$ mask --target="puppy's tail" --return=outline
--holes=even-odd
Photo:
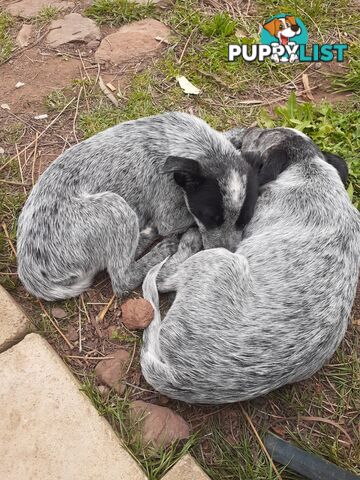
[[[160,358],[159,341],[159,332],[161,325],[161,316],[159,302],[159,295],[156,283],[157,276],[165,262],[167,261],[168,257],[167,258],[149,270],[149,271],[144,280],[142,287],[144,298],[149,301],[153,308],[154,312],[154,316],[152,321],[146,330],[144,331],[143,338],[144,345],[143,350]]]
[[[143,297],[150,302],[154,310],[154,316],[152,321],[143,334],[143,345],[141,353],[141,362],[142,372],[147,382],[160,392],[168,385],[173,383],[173,376],[169,367],[161,360],[160,341],[161,316],[159,302],[159,295],[156,283],[157,275],[168,258],[151,269],[148,273],[142,285],[143,293]]]

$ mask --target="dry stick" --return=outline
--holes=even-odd
[[[32,184],[34,187],[35,181],[35,167],[37,151],[38,137],[38,133],[36,133],[35,142],[35,146],[33,154],[32,170],[31,172]]]
[[[131,358],[129,364],[125,373],[126,376],[129,372],[131,368],[134,358],[136,350],[136,344],[135,342]]]
[[[76,109],[73,121],[73,132],[76,143],[79,143],[78,140],[76,133],[76,122],[78,114],[79,108],[79,104],[83,88],[83,86],[80,87],[82,88],[80,88],[77,100]]]
[[[88,323],[91,323],[91,319],[90,319],[87,309],[83,296],[83,295],[82,293],[80,297],[81,299],[84,311],[88,321]]]
[[[8,232],[7,227],[4,221],[2,224],[2,227],[4,231],[5,236],[13,253],[16,259],[17,255],[17,254],[14,246]]]
[[[0,183],[3,183],[16,186],[31,186],[31,184],[27,183],[25,183],[13,181],[8,180],[0,179]]]
[[[88,80],[91,81],[90,78],[90,77],[87,72],[81,55],[81,52],[78,50],[77,49],[79,57],[83,68]]]
[[[272,459],[260,437],[250,417],[246,412],[243,406],[240,403],[240,409],[241,409],[244,416],[245,417],[254,433],[257,440],[261,448],[267,457],[270,463],[270,464],[279,480],[283,480],[277,469]]]
[[[180,65],[189,43],[192,36],[197,29],[197,27],[195,27],[190,34],[185,44],[179,59],[177,62]]]
[[[19,167],[21,179],[21,180],[24,185],[24,179],[22,169],[21,161],[19,153],[17,144],[15,144],[16,152],[17,152],[17,156]],[[25,186],[23,186],[23,188],[25,196],[27,196],[27,192]]]
[[[115,357],[95,357],[89,356],[71,355],[65,355],[67,359],[68,358],[76,359],[91,360],[105,360],[114,359]]]
[[[74,348],[72,344],[67,338],[65,335],[53,320],[48,313],[40,300],[38,300],[38,302],[42,310],[51,323],[64,340],[71,349],[73,349]]]
[[[104,319],[109,309],[114,301],[116,297],[116,295],[113,295],[108,303],[105,307],[99,314],[96,318],[96,320],[102,322]]]
[[[55,119],[51,121],[49,125],[38,135],[38,139],[43,136],[46,132],[60,117],[63,113],[68,107],[71,104],[75,101],[76,97],[73,97],[55,118]],[[15,155],[7,162],[1,167],[0,166],[0,171],[1,171],[18,156],[16,155]],[[19,154],[20,155],[23,153],[31,146],[35,143],[35,140],[31,142],[20,151]]]
[[[82,353],[82,333],[81,316],[81,311],[79,308],[79,353]]]

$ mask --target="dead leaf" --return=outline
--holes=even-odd
[[[114,95],[111,92],[106,86],[101,76],[99,78],[99,86],[102,91],[109,100],[117,107],[118,107],[118,102]]]
[[[116,87],[112,84],[110,82],[106,84],[106,87],[113,92],[116,91]]]
[[[306,96],[307,96],[309,100],[314,100],[314,98],[311,92],[311,87],[310,87],[308,74],[304,73],[303,75],[302,73],[302,80],[304,88],[304,92]]]
[[[184,93],[194,95],[199,95],[201,92],[201,90],[192,84],[187,78],[183,76],[180,76],[176,78],[176,79],[182,89],[183,89]]]
[[[159,43],[164,43],[168,45],[170,45],[170,42],[166,39],[162,37],[158,36],[154,38],[156,39],[154,40],[161,42]]]

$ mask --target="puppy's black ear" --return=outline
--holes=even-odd
[[[277,147],[273,147],[266,151],[263,155],[262,161],[262,165],[259,172],[259,185],[261,186],[274,180],[289,166],[290,162],[287,152],[283,149]]]
[[[251,166],[255,173],[259,174],[260,171],[263,166],[263,158],[259,153],[248,151],[250,152],[242,152],[243,157],[246,162]]]
[[[348,168],[345,160],[339,156],[328,152],[322,151],[322,153],[324,156],[326,161],[330,164],[337,170],[342,181],[344,185],[346,185],[348,180]]]
[[[173,173],[175,182],[180,186],[187,192],[192,191],[199,187],[203,183],[203,178],[201,172],[201,167],[199,163],[195,160],[182,157],[169,156],[166,160],[163,168],[162,173]]]

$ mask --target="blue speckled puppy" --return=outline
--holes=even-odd
[[[202,251],[185,260],[191,249],[184,249],[182,258],[177,252],[177,267],[173,257],[152,269],[143,283],[144,295],[155,307],[155,318],[145,332],[141,360],[142,371],[145,378],[156,390],[170,397],[192,403],[216,404],[246,400],[262,395],[283,385],[305,379],[313,374],[332,356],[345,334],[358,280],[360,257],[360,214],[352,205],[340,177],[346,178],[346,165],[341,159],[322,153],[308,137],[290,129],[279,128],[264,130],[256,128],[235,130],[226,135],[242,150],[243,155],[259,172],[260,193],[253,216],[235,253],[219,248]],[[161,322],[158,300],[158,291],[176,291],[176,297],[165,317]]]
[[[199,229],[202,244],[207,248],[221,246],[234,250],[241,236],[243,227],[252,215],[257,195],[257,185],[252,170],[229,140],[198,118],[187,114],[174,112],[120,124],[74,146],[62,154],[43,174],[33,189],[20,215],[17,242],[19,277],[29,292],[47,300],[61,299],[78,295],[91,285],[95,273],[106,268],[110,276],[114,292],[119,295],[138,286],[149,269],[177,249],[177,240],[174,235],[181,234],[194,225]],[[157,236],[168,237],[139,260],[135,260]]]

